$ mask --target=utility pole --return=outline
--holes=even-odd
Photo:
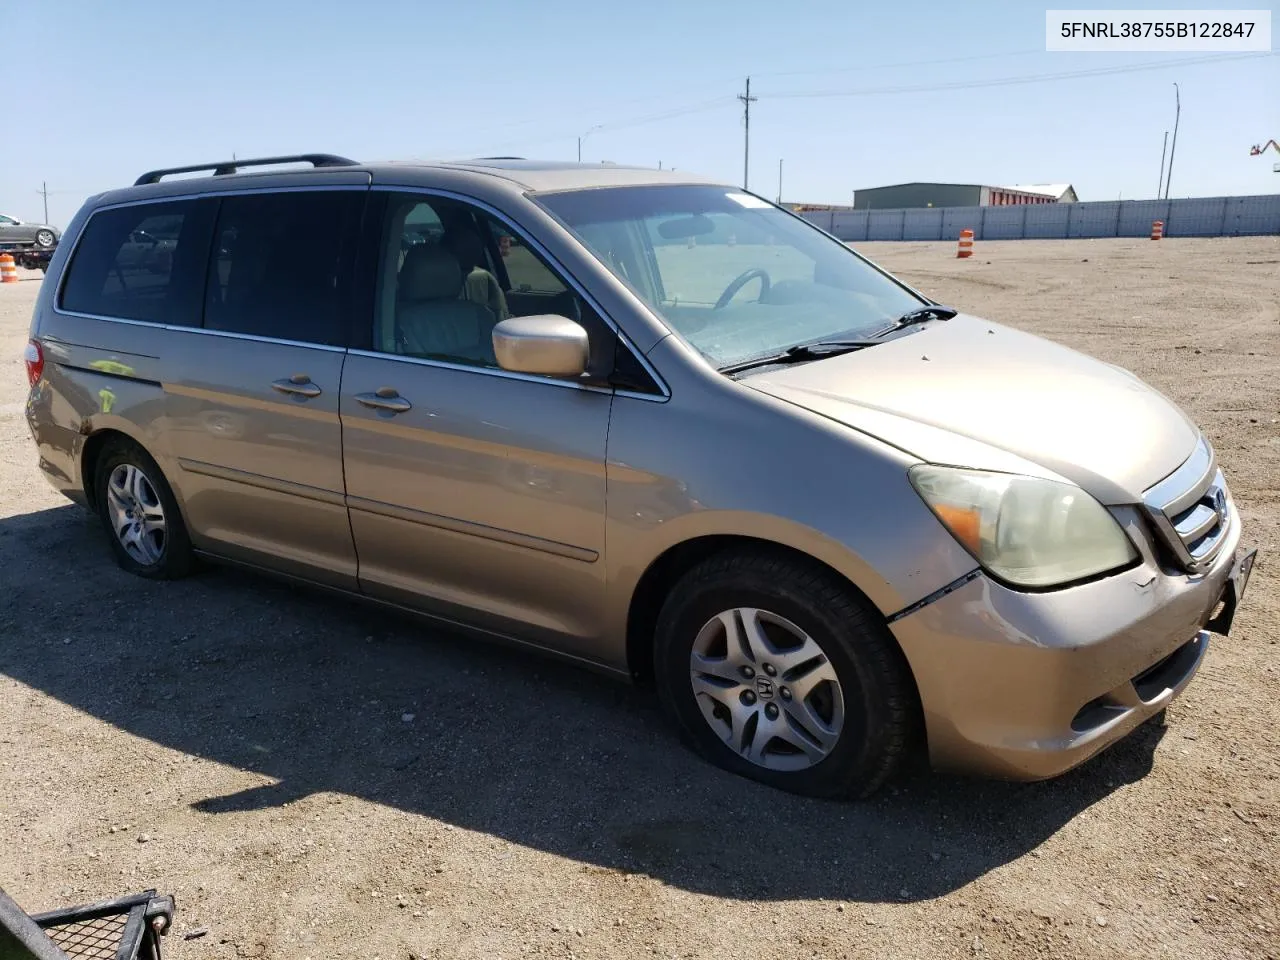
[[[1180,90],[1178,85],[1175,81],[1176,110],[1175,119],[1175,124],[1172,143],[1170,148],[1169,167],[1166,181],[1165,194],[1165,199],[1169,198],[1170,187],[1175,153],[1176,153],[1176,144],[1180,114]]]
[[[1158,182],[1157,196],[1156,199],[1160,199],[1163,191],[1164,181],[1165,162],[1168,143],[1168,131],[1164,131],[1164,139],[1162,147],[1162,153],[1160,169],[1160,176]]]
[[[749,167],[749,122],[750,104],[759,98],[750,96],[750,80],[749,75],[746,79],[745,93],[736,97],[744,104],[744,166],[743,189],[748,189]]]
[[[49,222],[48,205],[48,195],[47,182],[42,181],[42,188],[39,192],[41,193],[43,200],[44,218],[43,222],[47,224]]]
[[[591,127],[585,132],[577,138],[577,157],[579,164],[582,160],[582,142],[594,132],[603,128],[605,124],[596,124]]]
[[[778,194],[777,201],[778,205],[782,205],[782,190],[783,168],[783,159],[779,158],[778,183]]]

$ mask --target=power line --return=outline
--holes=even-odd
[[[862,64],[852,67],[813,69],[794,71],[755,73],[756,77],[785,77],[868,72],[920,66],[928,66],[978,61],[1046,53],[1042,48],[945,58],[933,58],[884,64]]]
[[[716,107],[729,102],[733,97],[723,95],[706,101],[632,119],[615,123],[608,123],[600,125],[599,129],[606,130],[616,130],[680,116]]]
[[[481,135],[498,134],[519,128],[533,126],[544,127],[548,124],[544,117],[530,117],[525,119],[469,131],[472,135]],[[652,103],[662,101],[670,102],[668,97],[650,95],[650,96],[613,102],[609,109],[615,109],[641,103]],[[715,89],[722,89],[725,84],[733,81],[723,80],[713,85],[701,85],[690,89],[697,92]],[[714,102],[726,102],[732,98],[728,95],[722,93]],[[518,140],[512,142],[523,143],[540,143],[545,141],[541,139],[537,141]],[[592,125],[592,129],[601,129],[612,124]],[[546,137],[547,141],[565,138],[561,137]],[[576,112],[586,113],[586,110]],[[561,114],[567,111],[561,110]]]
[[[713,99],[613,123],[600,124],[592,128],[593,132],[606,131],[615,131],[719,108],[732,102],[735,98],[731,95],[722,95]],[[492,152],[497,152],[514,147],[532,146],[575,138],[579,133],[568,131],[561,133],[548,135],[532,140],[527,139],[509,140],[497,145],[487,144],[477,151],[458,151],[466,154]]]
[[[1070,71],[1021,75],[981,80],[965,80],[939,83],[754,95],[751,101],[795,99],[857,97],[995,87],[1122,74],[1174,67],[1278,55],[1273,52],[1252,52],[1243,54],[1215,55]],[[743,102],[743,95],[722,95],[710,99],[592,127],[593,131],[617,131],[716,109],[735,100]],[[478,150],[457,152],[465,154],[501,152],[515,147],[536,146],[557,141],[570,140],[579,135],[580,129],[528,139],[512,139],[496,145],[490,142]],[[864,69],[877,69],[957,62],[1021,55],[1025,51],[898,63]],[[498,130],[540,121],[527,120]],[[744,102],[744,119],[748,104]]]
[[[865,64],[854,67],[842,67],[795,71],[783,71],[752,74],[757,77],[782,77],[856,73],[921,66],[949,64],[1012,57],[1045,52],[1038,49],[946,58],[934,58],[893,63]],[[528,126],[545,126],[545,121],[538,118],[530,118],[473,131],[481,134],[496,133]],[[652,95],[645,97],[633,98],[612,104],[612,108],[659,101],[666,98]],[[713,83],[701,84],[691,89],[695,91],[718,89],[722,84],[733,82],[729,77]],[[547,142],[564,137],[550,137],[536,141],[512,141],[519,143],[538,143]],[[718,104],[727,101],[728,97],[722,95],[706,103]],[[654,118],[663,120],[669,112],[665,111]],[[617,128],[615,124],[605,124],[598,128]],[[627,126],[634,121],[623,121]],[[695,105],[694,109],[703,109]]]
[[[1037,49],[947,58],[937,58],[882,64],[866,64],[855,67],[762,73],[755,76],[778,77],[830,74],[840,74],[996,59],[1044,52]],[[591,131],[618,130],[711,109],[734,99],[742,102],[742,95],[731,96],[721,95],[710,99],[618,122],[593,125]],[[510,140],[496,146],[488,145],[482,149],[490,151],[505,149],[513,145],[537,145],[576,136],[573,132],[530,140]],[[527,119],[486,129],[478,132],[498,132],[533,125],[545,125],[544,121],[537,119]],[[652,96],[617,102],[616,106],[649,102],[660,99]],[[694,89],[715,89],[710,84]],[[770,95],[768,99],[776,99],[782,95]],[[761,98],[753,96],[753,102]]]
[[[1004,86],[1139,72],[1205,63],[1268,57],[1278,55],[1270,51],[1228,55],[1220,55],[1153,62],[1043,74],[1036,74],[980,80],[958,81],[947,83],[791,93],[767,94],[763,98],[768,100],[789,99],[832,98],[885,95],[901,93],[932,92]]]

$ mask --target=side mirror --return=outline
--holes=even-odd
[[[493,328],[492,339],[496,358],[501,368],[512,372],[559,377],[578,377],[585,372],[589,356],[587,332],[581,325],[565,317],[556,315],[534,315],[510,318],[499,323]]]

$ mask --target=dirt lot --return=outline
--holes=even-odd
[[[117,571],[95,522],[45,487],[22,416],[26,387],[19,357],[38,280],[0,288],[0,885],[33,910],[154,886],[177,895],[180,919],[166,949],[173,958],[623,957],[1280,957],[1280,564],[1280,238],[1233,240],[980,243],[974,260],[956,261],[952,244],[866,245],[865,252],[943,301],[1056,339],[1132,369],[1185,406],[1215,442],[1261,558],[1231,638],[1217,641],[1200,676],[1167,716],[1063,779],[1024,787],[915,774],[868,805],[807,802],[716,772],[682,751],[663,725],[650,696],[574,670],[447,636],[342,602],[223,570],[171,585],[143,582]]]

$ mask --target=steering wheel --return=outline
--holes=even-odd
[[[759,278],[761,282],[761,287],[759,299],[764,300],[771,288],[771,280],[767,271],[761,268],[752,268],[745,271],[735,278],[726,288],[716,302],[713,309],[719,310],[726,306],[741,289],[753,279]]]

